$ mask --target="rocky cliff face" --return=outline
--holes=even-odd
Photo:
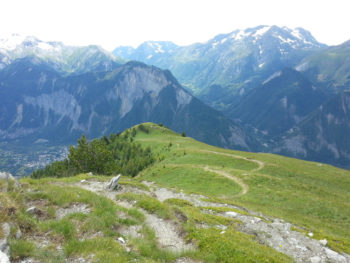
[[[307,159],[320,161],[328,163],[332,163],[340,166],[349,167],[350,159],[349,148],[350,150],[350,137],[348,136],[350,133],[350,92],[346,91],[337,95],[321,106],[299,125],[297,127],[290,135],[283,139],[281,144],[274,151],[278,153],[282,153]]]
[[[327,99],[321,89],[314,85],[305,77],[301,73],[289,68],[284,68],[274,73],[248,94],[242,97],[239,103],[228,110],[228,115],[258,129],[273,138],[288,131],[298,124]]]
[[[83,132],[90,138],[121,131],[129,127],[142,122],[151,121],[169,126],[180,132],[185,131],[188,135],[212,144],[243,149],[248,149],[253,143],[249,136],[233,122],[193,97],[181,87],[169,71],[165,71],[137,62],[131,62],[117,68],[113,71],[75,75],[64,77],[60,75],[49,65],[38,59],[22,59],[2,70],[0,76],[0,88],[2,108],[0,119],[0,139],[5,140],[25,140],[34,141],[41,139],[54,143],[63,143],[74,142]]]

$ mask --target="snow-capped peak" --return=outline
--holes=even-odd
[[[264,26],[262,27],[256,31],[253,35],[255,37],[260,37],[264,35],[267,31],[271,29],[271,26]]]
[[[240,40],[251,35],[251,32],[249,32],[246,30],[237,30],[231,33],[231,38],[235,40]]]
[[[298,39],[302,40],[303,38],[303,37],[300,32],[298,28],[294,29],[293,29],[291,33],[292,35]]]
[[[16,47],[20,45],[20,44],[24,42],[27,37],[19,35],[20,34],[12,34],[12,35],[0,39],[0,49],[8,50],[10,51],[16,49]]]
[[[165,52],[161,43],[154,41],[149,41],[145,43],[152,49],[154,53],[163,53]]]

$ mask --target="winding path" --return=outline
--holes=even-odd
[[[220,155],[231,157],[237,159],[241,159],[258,164],[258,167],[250,171],[251,172],[255,172],[259,171],[263,169],[265,165],[264,162],[258,160],[252,159],[245,157],[244,157],[237,155],[225,153],[219,152],[208,150],[200,150],[200,152],[204,152],[209,153]]]
[[[249,186],[243,182],[240,178],[233,176],[233,175],[222,170],[219,170],[213,169],[207,166],[205,166],[204,169],[206,171],[212,172],[218,174],[227,178],[233,181],[237,184],[242,188],[242,191],[238,194],[235,196],[240,196],[244,195],[248,192],[249,188]]]
[[[206,166],[197,165],[187,164],[166,164],[167,166],[178,167],[186,167],[193,168],[202,169],[205,171],[214,173],[224,177],[235,182],[237,184],[242,188],[241,192],[234,196],[236,196],[236,197],[244,195],[248,192],[249,188],[250,187],[246,184],[239,178],[223,170],[222,170],[215,168],[210,167],[206,165]]]

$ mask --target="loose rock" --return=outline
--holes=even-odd
[[[237,213],[232,211],[228,211],[230,212],[225,212],[226,215],[232,217],[236,217],[237,215]]]
[[[10,261],[7,255],[1,251],[0,252],[0,263],[10,263]]]
[[[118,241],[123,244],[125,244],[125,240],[121,237],[118,237]]]
[[[20,229],[18,229],[15,235],[16,239],[20,239],[22,237],[22,233]]]
[[[107,188],[113,190],[117,190],[119,186],[118,182],[121,176],[121,174],[117,175],[119,176],[114,177],[110,180],[109,185],[108,184]]]
[[[328,242],[326,239],[321,240],[319,242],[324,246],[326,246]]]
[[[35,206],[29,208],[25,211],[30,214],[35,214],[36,208]]]

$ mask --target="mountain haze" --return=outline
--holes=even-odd
[[[349,167],[350,157],[349,153],[350,145],[350,137],[348,136],[350,133],[350,91],[346,91],[336,95],[320,106],[302,122],[298,125],[290,135],[283,139],[281,145],[275,149],[275,152],[300,157],[311,160],[316,160],[334,164],[346,167]]]
[[[10,64],[17,59],[32,56],[39,58],[45,61],[58,71],[65,73],[76,73],[76,74],[93,71],[106,71],[111,70],[123,62],[122,60],[114,56],[100,47],[93,45],[80,47],[72,46],[67,46],[60,42],[47,42],[40,40],[35,37],[24,37],[13,33],[9,38],[0,39],[0,68],[4,68],[5,66]]]
[[[195,98],[182,88],[169,71],[165,71],[137,62],[131,62],[108,72],[93,72],[63,77],[45,62],[37,58],[26,58],[17,60],[2,70],[0,74],[2,109],[0,119],[0,134],[2,140],[17,139],[26,139],[34,141],[40,139],[56,143],[74,142],[83,133],[92,138],[113,132],[117,132],[136,124],[146,121],[160,122],[180,132],[184,131],[189,135],[212,144],[249,149],[250,139],[242,129],[218,112],[210,108]]]
[[[238,104],[228,110],[227,114],[233,118],[238,119],[242,122],[258,129],[271,136],[275,136],[283,134],[300,122],[310,113],[319,106],[326,100],[326,96],[321,89],[315,86],[305,77],[300,73],[288,67],[274,73],[253,90],[245,96],[243,96]]]
[[[340,45],[331,47],[330,47],[305,58],[296,68],[298,70],[303,73],[313,81],[313,82],[318,83],[324,87],[326,91],[330,93],[334,93],[345,90],[350,88],[350,40]]]
[[[292,67],[298,64],[307,55],[326,47],[326,45],[320,43],[307,31],[301,28],[291,29],[285,27],[269,26],[259,26],[242,30],[236,30],[230,33],[219,35],[204,43],[198,43],[187,46],[178,46],[172,45],[167,42],[145,42],[135,49],[128,48],[126,53],[124,48],[116,48],[113,53],[126,59],[137,60],[171,70],[176,78],[188,89],[194,94],[219,110],[226,107],[226,99],[228,95],[231,101],[235,101],[235,96],[248,91],[256,81],[260,81],[284,67]],[[213,101],[206,95],[212,91],[214,93],[219,92],[220,98]]]

